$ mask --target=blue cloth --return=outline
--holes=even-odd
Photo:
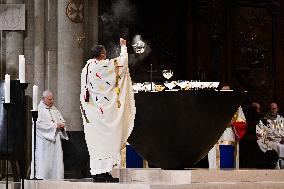
[[[235,167],[234,162],[234,153],[235,147],[231,145],[219,145],[220,151],[220,168],[233,168]]]
[[[143,158],[138,154],[137,153],[134,149],[134,148],[131,147],[131,145],[127,145],[126,148],[126,168],[143,168]]]

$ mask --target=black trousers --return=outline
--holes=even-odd
[[[279,157],[278,158],[278,153],[276,151],[272,150],[269,150],[264,153],[265,163],[264,168],[269,169],[274,169],[276,167]]]

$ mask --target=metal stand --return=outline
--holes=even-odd
[[[29,179],[32,180],[42,180],[37,178],[36,177],[36,157],[35,159],[36,155],[36,124],[38,116],[38,111],[33,110],[31,111],[32,113],[32,117],[34,129],[33,130],[33,136],[34,140],[33,151],[34,155],[33,159],[34,165],[33,164],[34,173],[33,178]]]
[[[7,155],[6,160],[6,189],[8,189],[8,157],[9,149],[8,151],[9,147],[8,145],[9,139],[8,140],[9,136],[8,134],[9,134],[8,128],[9,130],[8,124],[9,126],[9,115],[11,104],[9,103],[5,103],[3,104],[5,111],[6,109],[6,157]]]
[[[152,90],[153,86],[152,88],[153,83],[152,72],[153,72],[152,67],[152,63],[151,66],[151,79],[150,77],[151,83],[151,92]]]

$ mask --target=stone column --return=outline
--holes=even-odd
[[[11,75],[11,79],[17,79],[18,77],[18,56],[19,54],[23,54],[23,31],[7,31],[6,34],[6,73]],[[23,4],[23,0],[6,0],[6,4]]]
[[[76,23],[71,21],[66,15],[66,8],[70,0],[59,0],[58,3],[58,68],[58,90],[57,105],[59,109],[62,113],[67,123],[67,129],[70,131],[78,131],[82,130],[82,121],[80,111],[80,103],[79,99],[80,89],[80,76],[82,68],[83,60],[83,48],[78,48],[77,38],[79,34],[83,33],[83,23]]]
[[[6,67],[6,63],[5,59],[6,55],[6,47],[4,42],[6,37],[4,36],[6,35],[5,31],[2,31],[1,29],[0,34],[0,72],[1,80],[4,80],[5,79]]]
[[[45,80],[45,85],[46,89],[48,89],[52,90],[55,96],[56,97],[57,97],[57,93],[58,87],[57,82],[58,74],[57,53],[57,48],[58,42],[57,40],[58,24],[57,20],[58,16],[58,10],[57,12],[58,4],[57,6],[58,0],[47,0],[47,6],[48,8],[46,16],[46,44],[45,55],[46,53],[45,60],[46,62],[45,67],[45,71],[46,75]],[[57,98],[56,101],[57,103]]]
[[[84,21],[84,25],[85,35],[86,37],[84,41],[84,61],[86,62],[90,57],[90,51],[92,47],[96,44],[98,44],[98,4],[98,0],[88,0],[84,2],[86,3],[85,8],[84,15],[85,13]]]
[[[5,61],[3,61],[3,57],[5,57],[5,50],[3,42],[4,40],[3,34],[5,33],[1,30],[0,31],[0,77],[1,77],[0,79],[3,80],[4,80],[6,70]],[[0,3],[3,4],[3,0],[0,0]],[[1,160],[0,162],[0,169],[1,167]]]
[[[32,87],[34,83],[34,63],[35,65],[34,58],[34,48],[35,50],[34,43],[34,38],[35,32],[34,28],[35,24],[34,25],[35,20],[34,5],[34,0],[28,0],[26,1],[25,1],[26,17],[26,29],[24,39],[24,52],[26,63],[26,82],[29,83],[29,86],[26,91],[26,95],[32,97]]]
[[[45,0],[35,0],[34,3],[34,21],[35,19],[34,26],[34,84],[38,86],[39,88],[39,95],[41,96],[42,93],[45,88],[44,82],[45,78],[45,27]]]

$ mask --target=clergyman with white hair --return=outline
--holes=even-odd
[[[66,124],[61,114],[58,110],[54,105],[54,97],[52,92],[48,90],[43,92],[43,97],[38,106],[38,118],[36,124],[36,148],[35,152],[36,172],[35,176],[39,179],[63,179],[64,177],[63,150],[62,152],[61,139],[68,140],[68,136],[66,133]],[[34,156],[33,154],[31,165],[31,178],[33,178],[34,172]]]

